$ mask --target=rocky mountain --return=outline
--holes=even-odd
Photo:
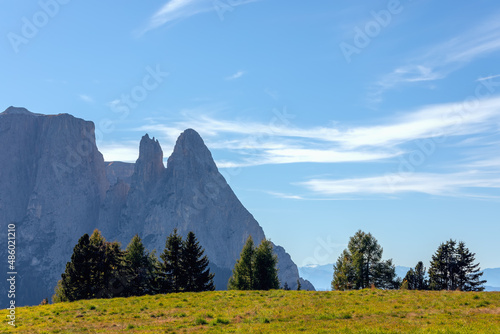
[[[95,145],[94,124],[67,114],[45,116],[31,113],[25,109],[10,107],[0,115],[0,224],[3,235],[0,252],[2,258],[6,260],[6,242],[7,224],[16,223],[16,270],[18,274],[16,285],[16,304],[34,304],[53,294],[53,289],[79,236],[92,230],[98,220],[101,203],[104,199],[109,185],[105,175],[105,167],[103,157]],[[7,284],[2,279],[2,292]],[[5,306],[6,298],[2,297],[2,307]]]
[[[118,162],[105,163],[95,144],[94,124],[66,114],[54,115],[34,114],[23,108],[10,107],[0,115],[0,226],[5,232],[9,223],[16,223],[16,268],[18,273],[16,305],[37,304],[44,298],[50,297],[79,237],[85,233],[91,233],[94,228],[99,228],[108,240],[119,240],[124,248],[135,233],[139,233],[149,250],[162,251],[167,236],[175,228],[185,236],[190,229],[196,234],[210,260],[218,288],[224,288],[232,268],[249,234],[257,244],[266,235],[252,215],[245,209],[217,169],[210,152],[199,135],[190,128],[181,134],[165,167],[163,163],[163,153],[158,141],[146,135],[141,139],[139,157],[135,165]],[[279,277],[282,284],[287,282],[293,289],[299,276],[297,267],[282,247],[276,246],[275,251],[279,258]],[[302,289],[315,289],[308,281],[301,280]],[[6,257],[6,241],[2,240],[1,255]],[[6,306],[7,299],[2,297],[2,307]],[[4,279],[0,286],[7,288]]]

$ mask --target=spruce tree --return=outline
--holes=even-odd
[[[228,285],[228,290],[252,290],[254,285],[253,280],[253,270],[254,246],[253,240],[251,236],[249,236],[240,254],[240,257],[237,261],[233,269],[233,273],[229,280]]]
[[[273,252],[273,248],[272,244],[269,240],[263,239],[255,251],[253,263],[253,290],[262,290],[279,289],[278,271],[276,266],[278,261],[277,256]]]
[[[402,289],[413,290],[415,290],[415,273],[413,269],[414,268],[410,268],[403,279],[404,288],[403,286]]]
[[[83,299],[102,298],[109,298],[121,296],[125,288],[127,282],[122,278],[127,276],[126,271],[123,265],[123,253],[120,249],[120,245],[116,242],[112,243],[106,242],[104,238],[97,229],[90,237],[86,233],[81,237],[74,249],[71,257],[71,261],[66,264],[66,268],[56,289],[54,300],[61,301],[71,301]]]
[[[456,252],[457,254],[457,289],[464,291],[483,291],[484,289],[483,284],[486,283],[486,280],[479,280],[483,274],[480,270],[479,263],[475,263],[475,253],[470,252],[468,248],[466,247],[464,242],[459,242]]]
[[[149,253],[145,248],[140,237],[136,234],[131,240],[125,252],[125,260],[130,272],[131,276],[128,283],[126,294],[129,296],[139,296],[147,294],[152,294],[156,293],[154,281],[157,269],[156,265],[157,261],[154,257],[154,255]]]
[[[425,277],[426,273],[426,269],[424,266],[422,261],[419,261],[415,267],[414,272],[415,277],[414,282],[414,289],[417,290],[427,290],[428,288],[428,283]]]
[[[89,234],[84,234],[79,240],[76,246],[74,247],[70,262],[67,262],[65,271],[61,276],[60,286],[58,283],[58,291],[56,291],[57,299],[63,301],[73,301],[81,299],[87,299],[91,297],[92,277],[93,275],[91,265],[87,260],[90,254],[90,249]]]
[[[175,230],[167,237],[165,249],[164,250],[160,257],[163,261],[160,266],[160,270],[162,274],[161,293],[173,292],[178,292],[182,291],[183,283],[182,281],[183,277],[183,271],[181,263],[183,243],[181,236],[177,234],[177,229],[173,229]]]
[[[462,241],[457,245],[456,241],[450,240],[440,245],[434,255],[433,253],[431,264],[429,270],[429,284],[431,289],[436,290],[451,290],[474,291],[480,291],[484,290],[483,284],[487,281],[479,280],[482,275],[480,271],[479,264],[475,264],[475,254],[470,252]]]
[[[416,268],[410,268],[407,273],[403,281],[405,283],[408,290],[428,290],[428,283],[425,277],[426,269],[423,265],[423,261],[419,261],[415,267]]]
[[[101,235],[100,231],[96,229],[89,238],[90,250],[90,254],[87,260],[91,266],[92,277],[91,298],[111,298],[124,296],[130,275],[127,267],[124,262],[124,254],[118,242],[106,242],[105,238]]]
[[[203,255],[204,251],[197,240],[193,232],[189,232],[183,245],[181,261],[181,265],[183,272],[182,282],[183,284],[183,291],[193,292],[208,291],[213,291],[215,288],[213,280],[214,276],[210,271],[208,267],[209,261],[207,257]]]

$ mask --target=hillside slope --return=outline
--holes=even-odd
[[[301,332],[330,333],[334,332],[353,333],[500,333],[500,293],[427,292],[411,291],[387,291],[366,289],[361,291],[341,292],[318,292],[274,290],[270,291],[224,291],[197,293],[185,293],[102,300],[90,300],[33,307],[17,308],[17,333],[168,333],[187,332],[290,333]],[[15,332],[3,319],[2,332]]]

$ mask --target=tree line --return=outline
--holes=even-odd
[[[403,279],[397,278],[392,260],[382,261],[383,249],[372,235],[359,230],[350,240],[347,247],[339,257],[337,261],[333,266],[334,272],[331,286],[333,290],[347,290],[374,287],[384,289],[436,290],[484,291],[483,285],[486,281],[480,279],[483,274],[480,270],[479,263],[475,263],[475,255],[466,247],[464,242],[458,242],[451,240],[441,244],[433,255],[427,275],[422,261],[418,262],[415,268],[411,268]]]
[[[154,251],[149,253],[144,246],[141,239],[138,235],[134,236],[125,250],[121,250],[119,242],[107,242],[97,228],[91,236],[85,234],[80,238],[66,267],[56,287],[53,302],[73,301],[81,299],[106,298],[136,296],[175,292],[189,292],[210,291],[216,289],[213,280],[214,276],[208,268],[209,261],[193,232],[189,232],[185,240],[178,234],[176,229],[167,237],[165,248],[158,259]]]
[[[53,302],[73,301],[84,299],[126,297],[181,292],[192,292],[211,291],[215,289],[214,276],[209,269],[209,261],[193,232],[189,232],[185,240],[178,234],[176,229],[167,237],[164,251],[157,257],[155,251],[149,253],[138,235],[134,236],[125,250],[121,250],[119,242],[107,242],[97,228],[91,236],[84,234],[74,248],[73,253],[55,289],[55,293],[52,298]],[[278,278],[277,257],[273,252],[272,242],[264,238],[256,248],[250,235],[247,240],[235,265],[228,283],[228,289],[241,290],[260,290],[279,289],[280,285]]]

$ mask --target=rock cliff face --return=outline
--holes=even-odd
[[[16,300],[17,304],[36,304],[53,294],[54,284],[60,276],[76,242],[82,234],[91,232],[99,216],[99,208],[104,199],[108,183],[105,176],[104,161],[95,144],[94,124],[66,114],[45,116],[31,113],[25,109],[10,107],[0,115],[0,225],[5,236],[8,223],[16,222],[16,266],[18,274]],[[6,259],[6,238],[2,238],[0,254]],[[2,291],[6,291],[4,280],[2,280]],[[7,299],[2,298],[2,307]]]
[[[224,288],[233,266],[249,234],[257,244],[265,237],[264,232],[252,215],[245,209],[217,169],[210,152],[199,135],[189,128],[180,135],[165,168],[163,164],[163,153],[158,141],[146,135],[141,139],[139,158],[135,164],[111,163],[106,166],[95,144],[93,124],[67,114],[55,115],[40,115],[31,113],[25,109],[11,107],[0,115],[0,227],[5,231],[8,223],[17,222],[17,265],[19,273],[18,292],[16,299],[18,304],[38,304],[44,298],[50,297],[79,237],[97,227],[108,240],[119,240],[124,248],[137,232],[149,250],[162,251],[167,237],[175,227],[183,235],[192,230],[203,246],[214,270],[218,273],[217,282],[218,288]],[[279,275],[282,285],[285,281],[293,290],[299,277],[297,267],[282,247],[276,246],[275,251],[279,258]],[[302,289],[315,289],[310,283],[302,280]],[[0,252],[4,257],[6,246]],[[2,289],[7,285],[2,282]]]

